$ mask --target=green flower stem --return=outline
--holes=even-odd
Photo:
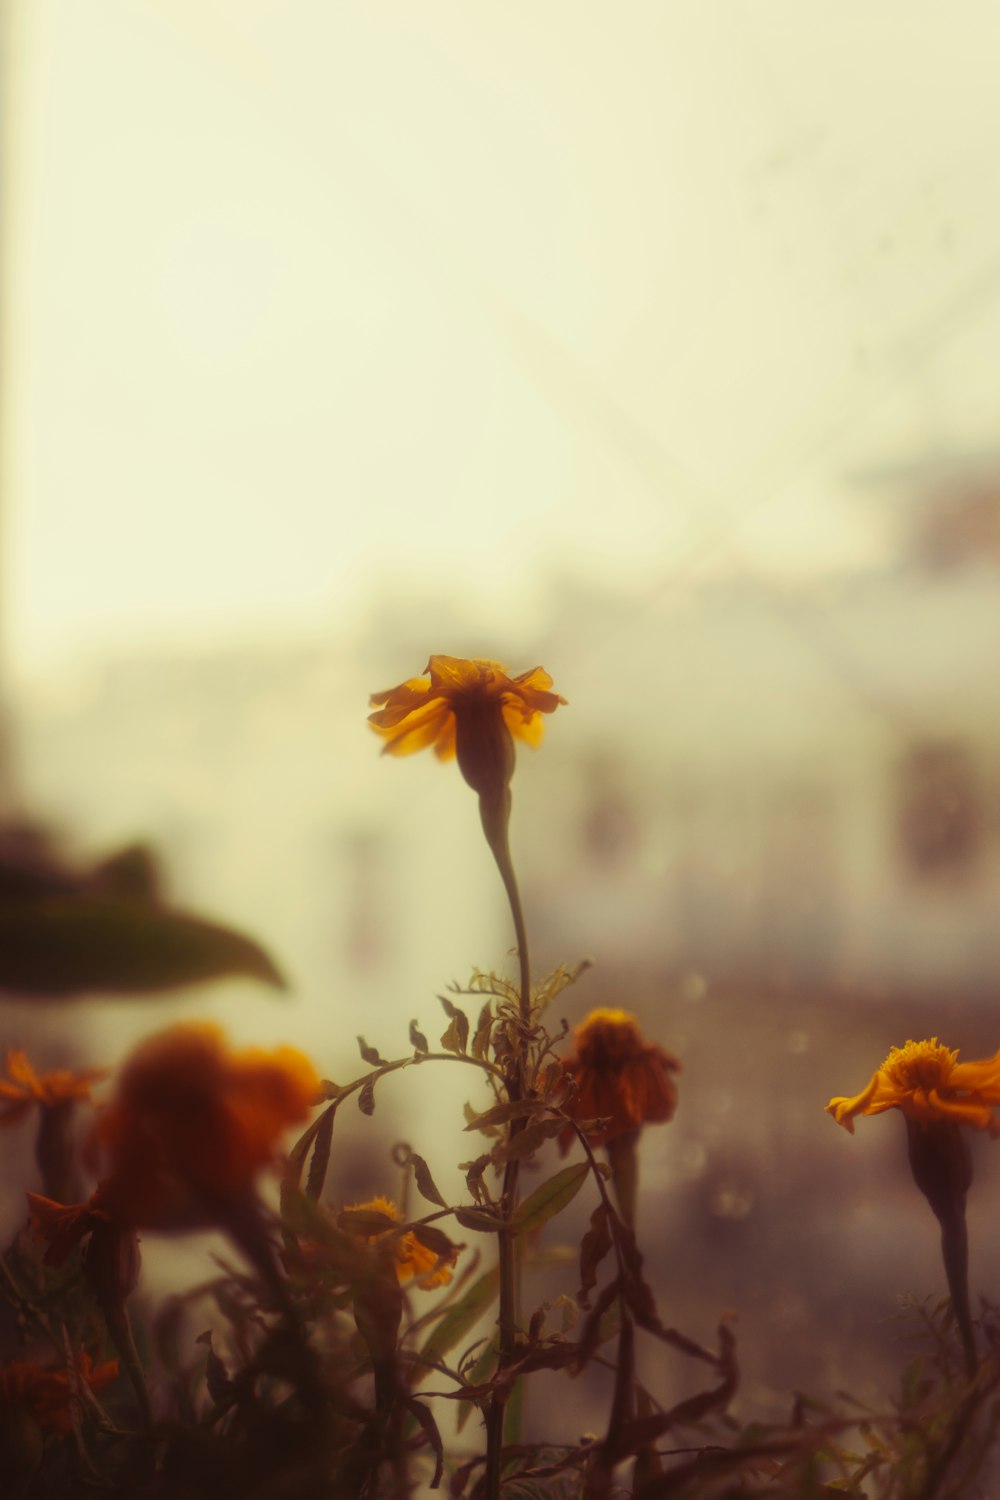
[[[614,1137],[606,1142],[605,1149],[611,1169],[613,1185],[621,1217],[629,1229],[635,1232],[638,1183],[638,1131],[630,1131]]]
[[[116,1305],[107,1303],[103,1309],[107,1328],[115,1349],[131,1383],[138,1402],[144,1426],[151,1427],[155,1421],[151,1400],[142,1365],[134,1339],[129,1315],[126,1304],[122,1301]]]
[[[978,1362],[972,1326],[968,1284],[968,1241],[965,1209],[967,1192],[972,1180],[971,1156],[960,1124],[947,1120],[918,1122],[906,1116],[909,1161],[914,1180],[927,1199],[940,1225],[942,1252],[953,1313],[962,1343],[967,1373],[971,1379],[977,1374]]]
[[[531,1023],[530,965],[526,930],[519,892],[510,853],[508,830],[511,800],[509,787],[504,787],[502,800],[480,796],[480,810],[485,835],[492,851],[508,898],[514,925],[520,969],[519,1012],[521,1022],[526,1028]],[[504,1227],[498,1234],[499,1307],[498,1320],[498,1370],[502,1370],[512,1362],[515,1352],[518,1285],[516,1242],[510,1230]],[[500,1493],[506,1397],[495,1391],[486,1414],[486,1441],[485,1500],[498,1500]],[[510,1225],[517,1205],[519,1162],[510,1158],[505,1167],[501,1203],[502,1218]],[[524,1054],[518,1049],[506,1081],[508,1098],[513,1103],[522,1097],[524,1086]],[[509,1139],[513,1139],[523,1127],[524,1121],[514,1120],[509,1125]]]
[[[519,982],[519,1005],[521,1021],[526,1025],[530,1023],[531,1007],[530,974],[527,935],[518,887],[509,847],[509,821],[511,806],[510,788],[505,786],[501,797],[480,796],[480,814],[485,835],[495,859],[508,899],[514,924],[520,971]]]

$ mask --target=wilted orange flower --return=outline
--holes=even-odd
[[[33,1233],[36,1240],[44,1240],[49,1244],[44,1263],[54,1266],[61,1266],[78,1243],[101,1223],[111,1223],[111,1215],[106,1207],[107,1187],[103,1183],[85,1203],[65,1205],[42,1195],[30,1192],[26,1194]]]
[[[0,1126],[15,1124],[27,1115],[35,1105],[50,1109],[77,1099],[90,1099],[92,1083],[106,1075],[108,1070],[102,1068],[74,1071],[67,1069],[56,1069],[40,1075],[36,1072],[23,1049],[9,1048],[5,1051],[4,1066],[7,1077],[0,1080]]]
[[[209,1023],[181,1023],[143,1041],[124,1063],[112,1101],[98,1114],[93,1140],[104,1149],[110,1166],[101,1204],[117,1222],[148,1228],[192,1227],[197,1223],[217,1223],[220,1205],[242,1198],[250,1191],[256,1173],[273,1158],[276,1144],[286,1128],[306,1119],[319,1091],[319,1080],[309,1060],[294,1048],[228,1050],[221,1029]]]
[[[416,1279],[416,1284],[424,1290],[451,1283],[453,1275],[452,1266],[457,1258],[458,1250],[454,1249],[449,1260],[440,1261],[438,1256],[418,1239],[411,1229],[395,1238],[393,1248],[396,1273],[400,1282]],[[371,1200],[349,1206],[352,1211],[373,1211],[398,1222],[401,1216],[396,1204],[383,1196],[377,1196]],[[364,1236],[372,1245],[390,1231],[386,1230]]]
[[[70,1414],[71,1391],[69,1377],[65,1369],[45,1369],[32,1361],[16,1361],[0,1368],[0,1409],[20,1406],[26,1409],[39,1427],[50,1429],[62,1434],[70,1433],[72,1425]],[[78,1376],[94,1391],[102,1390],[118,1377],[118,1362],[113,1360],[94,1366],[88,1353],[84,1351],[79,1354],[76,1361]]]
[[[933,1038],[919,1042],[908,1040],[903,1048],[893,1047],[880,1068],[874,1073],[866,1088],[856,1097],[833,1097],[824,1109],[853,1134],[855,1116],[874,1115],[896,1107],[910,1119],[920,1122],[950,1121],[988,1130],[994,1135],[1000,1134],[1000,1125],[993,1111],[1000,1102],[1000,1051],[992,1058],[959,1064],[957,1050],[951,1050]]]
[[[368,717],[372,726],[386,741],[382,753],[405,755],[432,744],[441,760],[456,755],[456,726],[494,709],[511,735],[536,747],[541,741],[544,727],[541,715],[551,713],[567,700],[551,691],[552,679],[541,666],[511,678],[505,667],[495,661],[431,655],[423,677],[411,679],[394,688],[371,695],[371,704],[384,706]]]
[[[675,1112],[678,1095],[671,1075],[681,1070],[679,1061],[661,1046],[645,1041],[634,1016],[619,1009],[595,1009],[575,1031],[575,1051],[561,1060],[562,1071],[578,1085],[563,1109],[578,1123],[598,1119],[606,1121],[605,1127],[588,1132],[588,1140],[596,1146],[652,1123],[670,1122]],[[560,1135],[560,1146],[564,1152],[576,1137],[569,1128]]]

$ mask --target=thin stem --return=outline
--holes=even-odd
[[[506,1162],[500,1208],[506,1226],[498,1232],[499,1309],[498,1314],[498,1370],[503,1370],[514,1358],[518,1296],[516,1244],[509,1227],[517,1204],[519,1161],[512,1157]],[[509,848],[508,827],[510,794],[508,788],[503,816],[497,819],[488,818],[485,803],[481,798],[483,826],[506,891],[514,924],[520,969],[519,1010],[522,1026],[529,1027],[531,1018],[530,968],[526,929],[520,897]],[[485,1500],[498,1500],[500,1491],[506,1395],[496,1390],[486,1411],[486,1445]],[[509,1101],[515,1102],[522,1097],[524,1086],[523,1040],[516,1053],[506,1081]],[[513,1140],[523,1127],[524,1121],[515,1119],[509,1125],[509,1139]]]
[[[955,1212],[941,1220],[942,1234],[942,1252],[951,1300],[951,1305],[962,1343],[967,1375],[972,1378],[977,1374],[978,1363],[972,1326],[968,1287],[968,1239],[964,1212]]]
[[[526,927],[516,878],[510,853],[507,820],[501,821],[497,827],[490,828],[484,815],[483,825],[507,894],[513,921],[519,960],[519,1005],[521,1021],[526,1025],[530,1023],[531,1002],[529,954]]]
[[[619,1297],[620,1322],[612,1404],[605,1438],[597,1450],[595,1465],[587,1493],[595,1500],[609,1493],[622,1432],[632,1413],[634,1362],[634,1326],[624,1298]]]
[[[144,1373],[134,1338],[128,1310],[123,1300],[118,1306],[105,1305],[104,1314],[109,1333],[128,1376],[139,1404],[143,1424],[147,1427],[153,1426],[154,1417],[151,1400]]]

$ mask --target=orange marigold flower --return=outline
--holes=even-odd
[[[600,1119],[604,1126],[586,1131],[591,1145],[599,1145],[651,1123],[670,1122],[676,1110],[677,1094],[672,1075],[680,1070],[680,1062],[661,1046],[645,1041],[634,1016],[619,1009],[596,1009],[575,1029],[575,1051],[560,1060],[564,1075],[575,1080],[576,1090],[562,1107],[576,1121],[582,1123]],[[565,1152],[576,1136],[569,1127],[560,1136],[560,1148]]]
[[[78,1099],[90,1099],[92,1083],[107,1075],[108,1070],[103,1068],[81,1070],[57,1069],[38,1075],[23,1049],[7,1048],[4,1055],[4,1067],[7,1077],[0,1080],[0,1126],[15,1124],[27,1115],[35,1105],[51,1109]]]
[[[20,1406],[26,1409],[39,1427],[50,1429],[62,1434],[68,1434],[72,1427],[70,1412],[72,1393],[69,1375],[65,1369],[46,1369],[31,1361],[16,1361],[0,1368],[0,1408]],[[118,1363],[114,1359],[94,1366],[89,1354],[85,1350],[76,1357],[77,1376],[94,1391],[103,1390],[118,1377]]]
[[[421,1241],[411,1229],[395,1237],[393,1248],[397,1278],[401,1283],[414,1279],[423,1290],[450,1283],[453,1276],[452,1267],[457,1259],[458,1247],[453,1247],[449,1257],[443,1259]],[[398,1222],[402,1216],[394,1202],[383,1196],[378,1196],[363,1203],[348,1205],[351,1211],[371,1211]],[[369,1244],[374,1244],[391,1231],[387,1229],[365,1236]]]
[[[383,705],[368,717],[371,725],[386,741],[382,752],[401,756],[431,745],[440,759],[462,758],[462,733],[471,735],[484,716],[502,723],[511,735],[536,747],[543,737],[543,716],[567,701],[552,691],[551,676],[540,666],[511,679],[506,668],[496,661],[431,655],[423,677],[411,679],[394,688],[371,695],[372,706]]]
[[[824,1109],[853,1135],[855,1117],[862,1115],[874,1115],[896,1107],[909,1119],[922,1123],[949,1121],[989,1130],[992,1135],[1000,1135],[1000,1123],[993,1111],[1000,1103],[1000,1052],[988,1059],[959,1064],[958,1051],[949,1049],[934,1038],[918,1042],[908,1040],[903,1048],[893,1047],[864,1090],[854,1097],[833,1097]]]
[[[85,1203],[65,1205],[39,1194],[27,1192],[30,1221],[35,1239],[48,1241],[48,1247],[44,1263],[57,1267],[63,1264],[77,1244],[99,1224],[111,1222],[111,1216],[106,1208],[107,1188],[102,1184]]]
[[[99,1209],[121,1224],[152,1228],[182,1228],[218,1222],[220,1210],[247,1196],[257,1172],[273,1159],[277,1142],[286,1128],[306,1119],[319,1091],[319,1079],[310,1061],[294,1048],[228,1050],[221,1029],[209,1023],[181,1023],[143,1041],[125,1062],[112,1101],[98,1114],[93,1139],[105,1152],[111,1169],[100,1191]]]

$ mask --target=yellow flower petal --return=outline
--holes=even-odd
[[[895,1107],[910,1118],[927,1124],[944,1119],[1000,1134],[993,1110],[1000,1102],[1000,1052],[988,1059],[959,1064],[957,1051],[945,1047],[936,1036],[922,1042],[907,1041],[904,1047],[894,1047],[859,1096],[832,1098],[825,1109],[852,1134],[856,1116],[874,1115]]]

